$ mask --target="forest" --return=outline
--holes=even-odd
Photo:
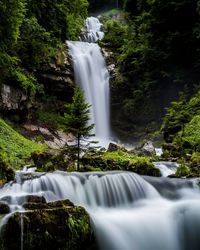
[[[200,0],[61,0],[0,0],[0,246],[0,250],[48,249],[61,250],[200,250],[200,243],[198,237],[200,230],[199,203],[200,153]]]

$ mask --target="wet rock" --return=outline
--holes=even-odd
[[[108,147],[107,152],[113,152],[119,150],[127,151],[126,150],[125,148],[114,143],[110,143]]]
[[[145,155],[143,156],[156,156],[156,154],[155,147],[154,147],[152,142],[150,141],[145,142],[142,146],[141,146],[137,148],[134,149],[134,151],[137,155],[141,156]]]
[[[38,76],[39,82],[43,84],[46,93],[52,94],[58,98],[60,100],[67,101],[65,100],[70,100],[71,97],[73,93],[73,89],[75,85],[73,68],[72,63],[72,61],[70,57],[66,47],[64,49],[60,51],[57,55],[56,61],[55,63],[50,65],[47,69],[43,69],[38,72]]]
[[[27,196],[26,197],[26,202],[33,203],[46,203],[46,200],[43,196],[29,195]]]
[[[0,201],[0,214],[5,214],[9,213],[10,210],[8,204],[6,202]]]
[[[3,84],[1,88],[0,101],[0,109],[5,111],[16,110],[21,110],[27,107],[27,105],[29,106],[33,106],[29,102],[28,97],[24,94],[23,90],[21,90],[12,86],[4,84]]]
[[[90,220],[88,215],[85,210],[81,207],[70,206],[70,204],[67,200],[62,202],[58,202],[52,203],[50,207],[42,209],[37,209],[29,211],[22,213],[17,212],[11,215],[9,219],[7,224],[3,227],[2,231],[1,240],[4,250],[20,250],[23,241],[23,249],[35,250],[40,249],[47,250],[51,249],[58,250],[89,250],[94,244],[94,240],[91,236],[91,231]],[[21,225],[23,225],[23,240],[21,237]]]
[[[76,157],[75,153],[73,152],[68,148],[63,150],[52,149],[41,152],[33,152],[31,156],[34,162],[34,164],[38,171],[47,172],[51,172],[57,170],[65,171],[72,167],[76,158],[73,157]]]

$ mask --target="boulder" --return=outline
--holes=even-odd
[[[10,210],[8,204],[6,202],[0,201],[0,214],[5,214],[9,213]]]
[[[134,151],[137,155],[142,156],[156,156],[156,154],[155,147],[154,147],[152,142],[150,141],[145,142],[142,146],[141,146],[137,148],[134,149]]]
[[[111,142],[108,147],[107,152],[113,152],[119,150],[126,151],[126,149],[124,147]]]
[[[25,95],[23,90],[22,90],[6,84],[2,84],[0,93],[0,109],[4,111],[21,110],[26,109],[28,105],[29,109],[32,105],[28,99],[29,98]]]
[[[15,250],[26,249],[33,250],[40,249],[47,250],[51,249],[56,250],[81,250],[98,249],[96,248],[91,248],[95,243],[94,239],[91,235],[90,219],[84,208],[72,205],[69,201],[61,201],[48,204],[47,203],[45,208],[41,208],[38,202],[38,209],[35,204],[35,209],[21,213],[17,212],[11,215],[6,225],[2,228],[1,241],[1,249],[8,250]]]

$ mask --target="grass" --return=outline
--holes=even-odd
[[[27,159],[30,157],[32,152],[37,151],[43,150],[47,147],[46,146],[39,144],[36,143],[24,137],[16,131],[2,119],[0,117],[0,140],[1,150],[5,152],[7,155],[10,162],[12,166],[17,168],[20,167],[26,163],[27,163]]]
[[[58,129],[64,130],[65,128],[65,122],[64,117],[53,112],[41,111],[39,111],[38,114],[38,120],[43,123],[43,124],[52,126],[53,128]]]

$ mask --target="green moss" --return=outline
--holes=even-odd
[[[195,150],[200,151],[200,115],[197,115],[192,118],[192,119],[185,127],[182,131],[178,133],[177,137],[175,138],[175,142],[179,142],[180,145],[181,143],[184,148],[190,148]]]
[[[191,173],[191,171],[189,167],[184,165],[182,165],[178,167],[176,173],[174,174],[178,177],[186,177],[190,175]]]
[[[91,172],[89,171],[98,172],[103,170],[101,168],[88,165],[83,165],[85,166],[81,167],[80,171],[83,172]]]
[[[38,111],[37,115],[38,121],[39,121],[46,125],[49,125],[56,129],[60,129],[64,130],[65,128],[64,119],[65,118],[60,115],[56,113],[52,112],[42,111]]]
[[[110,152],[100,153],[93,155],[85,155],[82,159],[83,166],[84,165],[89,165],[102,170],[120,170],[131,171],[135,172],[139,174],[156,176],[160,176],[159,170],[155,168],[152,162],[153,160],[152,158],[145,156],[140,156],[142,157],[119,150],[118,151]]]
[[[90,220],[88,215],[85,210],[81,207],[77,207],[73,205],[70,201],[66,200],[67,201],[59,201],[51,203],[46,204],[47,207],[42,209],[38,206],[39,209],[35,208],[25,212],[26,213],[21,214],[17,212],[12,215],[3,229],[2,234],[2,242],[4,247],[0,249],[9,250],[20,250],[21,246],[21,219],[23,216],[23,248],[31,250],[41,249],[70,250],[87,250],[93,243],[91,237],[91,233]],[[12,237],[12,241],[8,240]]]
[[[18,167],[25,164],[26,160],[30,157],[32,152],[38,150],[43,150],[47,147],[46,146],[35,143],[30,140],[27,139],[21,135],[17,132],[3,120],[0,117],[0,144],[3,152],[5,152],[12,166],[17,167],[18,165]]]

